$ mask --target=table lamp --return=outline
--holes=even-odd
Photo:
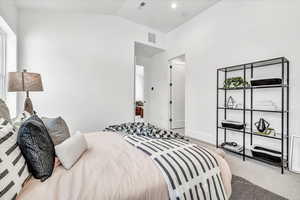
[[[43,87],[41,77],[41,75],[36,73],[30,73],[25,70],[22,72],[9,72],[8,91],[9,92],[26,92],[26,98],[24,104],[24,110],[32,114],[34,113],[33,106],[32,102],[29,96],[29,92],[32,92],[43,91]]]

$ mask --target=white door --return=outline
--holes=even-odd
[[[185,70],[186,68],[184,63],[180,64],[172,64],[171,74],[172,78],[172,85],[171,90],[172,88],[171,99],[172,102],[171,107],[172,107],[171,112],[172,125],[171,128],[174,129],[183,129],[185,126]]]

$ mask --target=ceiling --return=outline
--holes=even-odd
[[[67,12],[90,12],[102,14],[116,15],[127,19],[137,23],[142,24],[157,30],[164,32],[168,32],[189,20],[211,6],[220,1],[221,0],[15,0],[18,7],[20,8],[43,9]],[[146,6],[139,8],[140,2],[145,2]],[[171,8],[172,3],[178,4],[176,9]]]

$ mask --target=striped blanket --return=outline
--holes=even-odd
[[[171,200],[223,200],[227,199],[220,173],[218,162],[210,152],[204,148],[187,142],[180,139],[155,139],[144,136],[132,135],[127,135],[129,134],[119,132],[127,142],[131,144],[151,157],[161,171],[168,185],[169,196]]]

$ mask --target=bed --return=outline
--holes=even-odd
[[[89,151],[85,152],[75,165],[69,171],[58,165],[49,179],[42,183],[38,180],[31,178],[25,185],[17,199],[20,200],[114,200],[165,200],[169,199],[168,187],[164,178],[161,172],[148,155],[131,145],[121,136],[117,134],[110,134],[102,132],[84,134],[88,143]],[[231,194],[231,173],[228,165],[224,158],[214,151],[208,150],[218,160],[222,180],[228,199]]]

